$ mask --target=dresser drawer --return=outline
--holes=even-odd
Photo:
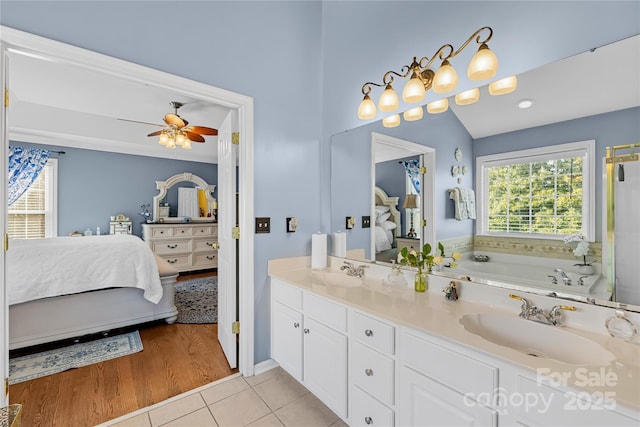
[[[394,424],[394,412],[390,409],[354,385],[350,390],[350,399],[349,426],[359,426],[368,427],[375,426],[392,427]]]
[[[382,321],[373,318],[353,310],[350,312],[349,325],[349,336],[386,354],[391,355],[395,354],[395,327]]]
[[[150,232],[151,238],[165,238],[172,237],[174,232],[173,227],[151,227]]]
[[[193,248],[194,252],[203,252],[216,250],[213,247],[215,243],[217,243],[216,239],[211,238],[209,239],[204,240],[202,239],[197,239],[199,240],[194,239],[193,244]]]
[[[351,340],[349,350],[349,368],[352,384],[357,385],[384,403],[390,405],[394,405],[394,376],[395,378],[394,360],[354,340]]]
[[[309,293],[303,293],[303,306],[305,315],[339,332],[346,333],[347,329],[347,311],[346,307],[328,300]]]
[[[218,256],[217,251],[213,251],[208,253],[197,253],[193,255],[192,260],[194,267],[209,267],[213,268],[218,266]]]
[[[193,227],[185,227],[175,226],[173,230],[173,235],[176,237],[188,237],[193,235]]]
[[[191,260],[190,255],[184,254],[175,256],[169,255],[159,255],[164,259],[172,266],[175,268],[183,268],[191,266]]]
[[[297,310],[302,310],[302,290],[291,285],[285,283],[275,278],[271,278],[271,289],[272,299]]]
[[[191,252],[191,240],[187,240],[181,241],[177,240],[175,241],[163,241],[153,242],[153,252],[159,255],[163,255],[175,253]]]
[[[193,236],[212,236],[213,234],[212,227],[210,226],[200,226],[198,227],[194,227],[192,228],[192,232]]]

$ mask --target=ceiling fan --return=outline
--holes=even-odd
[[[165,123],[164,125],[125,119],[117,119],[120,120],[146,124],[163,127],[162,129],[148,134],[147,136],[159,136],[158,143],[169,148],[174,148],[178,145],[184,149],[191,149],[191,141],[201,143],[205,142],[203,135],[218,135],[218,130],[213,128],[201,126],[189,125],[189,122],[178,115],[178,109],[184,105],[184,103],[173,101],[169,103],[174,109],[174,113],[166,114],[163,119]]]

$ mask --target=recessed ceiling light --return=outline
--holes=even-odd
[[[534,100],[529,98],[523,98],[525,99],[521,99],[518,103],[518,107],[522,109],[526,109],[531,107],[534,103]]]

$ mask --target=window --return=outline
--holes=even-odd
[[[569,234],[580,232],[589,240],[593,241],[595,237],[595,167],[594,162],[595,140],[518,151],[478,157],[476,161],[477,181],[478,216],[477,233],[485,235],[497,235],[518,237],[563,238]]]
[[[39,176],[27,190],[13,205],[8,208],[8,233],[11,238],[34,238],[53,237],[57,235],[57,159],[49,159]]]

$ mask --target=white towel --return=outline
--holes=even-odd
[[[471,189],[460,187],[455,187],[453,190],[453,198],[455,206],[455,219],[459,221],[467,219],[476,219],[476,213],[475,192]]]

